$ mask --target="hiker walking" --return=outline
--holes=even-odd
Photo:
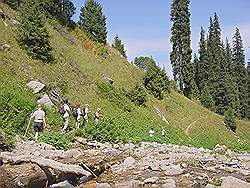
[[[80,102],[78,101],[77,100],[73,114],[76,119],[76,128],[79,128],[80,127],[81,119],[80,120],[81,116],[82,113],[81,112]]]
[[[38,139],[39,132],[42,132],[43,130],[47,125],[46,126],[45,116],[45,112],[43,110],[41,105],[39,103],[37,110],[31,114],[30,119],[30,123],[33,118],[34,120],[34,126],[35,138],[36,143]]]
[[[67,127],[68,129],[69,119],[69,115],[70,109],[68,104],[68,100],[65,100],[63,105],[62,106],[60,110],[61,115],[62,113],[64,124],[63,122],[63,127],[62,132],[66,131]]]
[[[94,120],[95,122],[99,122],[101,117],[102,117],[101,110],[100,108],[97,108],[97,110],[94,114]]]
[[[88,123],[88,113],[92,111],[89,110],[89,105],[87,104],[86,103],[82,112],[84,122],[85,123],[83,124]]]

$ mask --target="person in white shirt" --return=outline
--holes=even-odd
[[[86,103],[82,113],[84,121],[84,123],[88,123],[88,113],[90,112],[89,107],[88,103],[87,105]]]
[[[154,133],[155,135],[155,131],[152,127],[149,131],[149,136],[152,137],[153,137]]]
[[[34,124],[35,138],[36,143],[38,139],[39,132],[41,132],[44,130],[42,129],[46,127],[45,114],[45,113],[42,109],[41,105],[38,105],[38,109],[34,112],[32,113],[30,117],[30,122],[33,118],[34,120]]]
[[[66,131],[68,127],[69,121],[69,115],[70,109],[68,105],[68,100],[65,100],[63,106],[62,105],[63,111],[63,115],[62,113],[63,117],[63,122],[64,120],[62,132]]]
[[[80,126],[81,120],[80,120],[82,112],[81,114],[81,110],[80,103],[78,100],[76,103],[75,109],[76,117],[75,115],[76,119],[76,128],[79,128]]]

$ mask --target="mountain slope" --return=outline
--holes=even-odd
[[[52,64],[44,64],[41,62],[33,60],[19,47],[15,39],[16,35],[16,27],[9,19],[7,28],[0,19],[0,46],[6,43],[11,45],[10,51],[0,51],[0,76],[2,88],[2,97],[8,91],[12,91],[12,88],[26,88],[25,84],[31,80],[39,80],[47,85],[47,91],[53,88],[59,90],[73,105],[76,100],[80,100],[82,105],[86,103],[90,104],[92,114],[97,107],[101,107],[104,117],[103,124],[97,126],[91,123],[84,128],[84,135],[91,136],[100,140],[114,141],[119,140],[126,142],[150,141],[165,142],[211,148],[218,144],[225,144],[232,148],[242,150],[250,151],[250,121],[237,121],[237,130],[235,134],[228,130],[224,125],[222,117],[204,108],[197,103],[190,100],[172,90],[163,100],[157,100],[150,95],[145,107],[140,107],[136,106],[127,99],[122,91],[132,89],[136,84],[141,82],[144,73],[129,63],[115,50],[108,46],[104,46],[94,43],[88,39],[84,33],[78,28],[72,31],[68,31],[64,28],[54,21],[50,21],[47,26],[51,36],[51,44],[54,50],[54,55],[56,58],[56,63]],[[57,112],[48,110],[48,114],[49,132],[53,132],[56,134],[60,131],[61,121]],[[29,101],[32,101],[27,109],[27,116],[34,107],[37,95],[30,94],[27,89],[20,89],[15,93],[21,93],[23,97],[27,94]],[[114,79],[113,87],[109,88],[108,94],[105,90],[106,85],[100,85],[104,80],[105,76]],[[0,7],[8,14],[11,19],[18,15],[5,5],[0,2]],[[152,126],[156,131],[155,137],[149,137],[148,132]],[[26,125],[18,125],[21,127],[18,133],[22,134]],[[161,135],[162,127],[166,130],[166,138]],[[2,124],[8,125],[8,121],[1,119]],[[72,130],[74,127],[74,121],[72,120],[70,125]],[[22,118],[27,119],[23,113]],[[18,108],[23,109],[19,104]],[[168,121],[163,121],[163,117]],[[9,127],[13,126],[9,123]]]

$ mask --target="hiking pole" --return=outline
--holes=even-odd
[[[30,118],[25,132],[24,137],[26,137],[27,132],[29,128],[31,122],[31,118]]]

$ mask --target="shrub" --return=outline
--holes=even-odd
[[[235,112],[231,107],[225,112],[224,117],[224,123],[225,123],[227,128],[228,128],[234,132],[236,131],[236,121]]]
[[[127,112],[128,112],[132,111],[132,107],[131,103],[127,98],[125,94],[120,90],[116,89],[115,87],[108,83],[102,82],[97,84],[99,92],[98,93],[101,97],[106,99],[113,103],[120,108]]]
[[[53,146],[57,149],[66,150],[68,149],[71,142],[71,138],[70,140],[64,133],[56,132],[45,132],[47,133],[42,133],[39,138],[40,141],[44,142]]]
[[[145,88],[142,86],[136,86],[134,89],[127,94],[128,97],[131,101],[132,102],[136,105],[141,106],[141,105],[145,105],[145,104],[147,101],[147,94]]]

